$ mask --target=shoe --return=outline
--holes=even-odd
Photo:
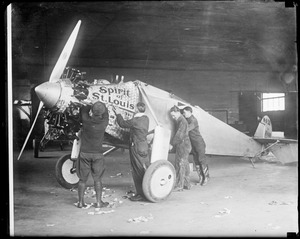
[[[100,201],[102,202],[98,203],[94,203],[93,206],[96,208],[103,208],[108,207],[109,203],[107,202]]]
[[[129,198],[131,201],[143,201],[146,199],[144,197],[138,194]]]
[[[84,203],[81,203],[77,202],[73,204],[78,208],[83,209],[87,209],[91,206]]]
[[[196,165],[196,171],[199,177],[199,182],[197,183],[201,184],[202,180],[202,175],[200,170],[200,166],[198,165]]]
[[[171,191],[175,192],[179,192],[183,191],[183,188],[176,187]]]
[[[204,175],[203,179],[201,183],[201,186],[205,186],[209,180],[209,171],[208,164],[204,170]]]
[[[208,177],[205,177],[202,183],[201,182],[201,186],[205,186],[206,185],[208,181]]]
[[[207,175],[202,182],[201,185],[201,186],[205,186],[209,180],[209,178]]]

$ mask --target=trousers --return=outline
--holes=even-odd
[[[150,156],[146,155],[141,156],[139,153],[138,155],[137,149],[133,144],[129,149],[130,160],[132,171],[132,175],[134,183],[136,190],[136,194],[138,194],[142,196],[144,196],[142,185],[144,175],[146,170],[150,163],[149,157]]]
[[[191,153],[193,155],[193,159],[195,163],[195,165],[201,165],[199,164],[205,165],[207,164],[206,159],[205,151],[206,145],[203,139],[204,138],[197,138],[193,139],[195,138],[191,139],[192,150]]]
[[[101,179],[105,170],[104,158],[103,154],[99,153],[88,153],[80,152],[79,157],[76,162],[77,163],[76,167],[76,171],[78,178],[84,182],[87,182],[89,174],[90,172],[95,182],[97,182],[101,181]]]
[[[185,139],[180,144],[176,145],[175,162],[176,179],[176,183],[175,187],[181,188],[185,187],[190,188],[191,184],[189,174],[190,176],[190,171],[188,159],[189,154],[191,151],[191,143],[189,139]]]

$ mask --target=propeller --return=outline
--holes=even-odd
[[[81,20],[79,20],[76,25],[72,32],[59,57],[52,71],[48,82],[57,82],[60,78],[65,68],[70,56],[77,37],[81,23]],[[44,104],[41,100],[38,108],[35,118],[29,131],[26,138],[18,157],[17,160],[19,160],[23,152],[29,138],[33,129],[39,114]]]

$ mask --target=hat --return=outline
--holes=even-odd
[[[101,102],[97,101],[99,102],[97,102],[92,105],[92,111],[95,116],[99,116],[103,114],[105,111],[105,105]]]

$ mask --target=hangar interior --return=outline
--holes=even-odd
[[[112,81],[117,77],[124,76],[124,82],[138,80],[175,94],[193,105],[197,105],[217,118],[249,136],[253,136],[260,119],[266,114],[270,117],[274,131],[286,138],[298,139],[297,30],[297,6],[277,1],[162,1],[54,2],[12,3],[12,50],[13,124],[14,159],[20,150],[32,123],[39,103],[34,88],[48,79],[66,41],[78,20],[83,21],[67,66],[80,70],[85,80],[104,79]],[[280,235],[297,231],[297,166],[284,166],[272,161],[257,162],[259,169],[253,169],[250,163],[239,159],[211,157],[212,181],[204,189],[196,185],[191,192],[174,194],[165,203],[145,205],[124,202],[119,208],[122,215],[138,216],[144,214],[164,212],[145,223],[136,224],[136,229],[129,222],[118,222],[117,212],[93,217],[71,206],[77,195],[60,187],[54,179],[55,160],[71,149],[69,143],[60,149],[56,144],[49,144],[37,159],[33,157],[32,140],[43,131],[43,118],[39,117],[21,160],[14,162],[15,216],[15,235],[93,235],[177,235],[181,236]],[[118,191],[132,184],[129,172],[128,151],[108,155],[105,184],[115,190],[119,197],[125,192]],[[222,201],[231,194],[236,194],[228,207],[239,206],[240,216],[233,219],[234,213],[228,214],[229,219],[210,217],[210,212],[223,208]],[[122,170],[116,168],[116,162],[124,170],[123,179],[108,177]],[[105,224],[102,231],[97,221]],[[191,178],[197,180],[193,171]],[[249,190],[249,195],[242,190]],[[221,170],[228,167],[228,171]]]

